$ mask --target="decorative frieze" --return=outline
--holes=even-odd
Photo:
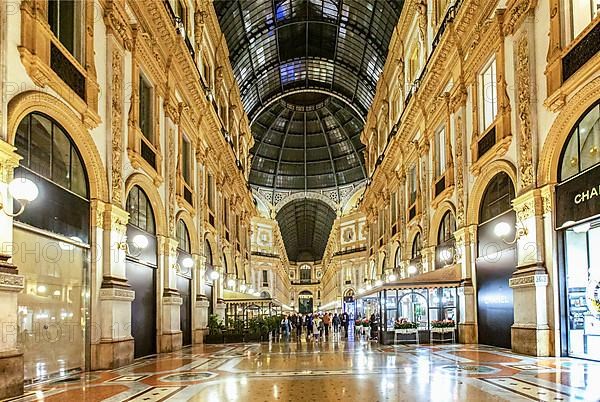
[[[509,285],[511,288],[528,287],[545,287],[549,284],[549,279],[547,274],[542,274],[536,273],[536,274],[520,276],[515,277],[509,279]]]
[[[0,291],[13,291],[17,292],[21,291],[24,287],[24,277],[20,275],[12,274],[13,273],[0,272]]]

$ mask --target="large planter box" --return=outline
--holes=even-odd
[[[224,343],[224,338],[223,334],[207,334],[204,339],[204,343],[211,344],[219,344]]]
[[[243,334],[224,334],[224,343],[243,343],[243,338],[244,338]]]
[[[246,333],[244,337],[246,342],[260,342],[267,338],[268,341],[268,334],[254,333]]]

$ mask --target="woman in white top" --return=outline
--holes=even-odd
[[[316,314],[313,320],[313,332],[315,341],[318,341],[320,336],[321,320]]]

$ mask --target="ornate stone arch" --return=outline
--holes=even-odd
[[[176,218],[176,222],[182,220],[185,224],[187,228],[188,232],[190,236],[191,250],[192,254],[200,254],[200,245],[198,239],[198,234],[192,217],[190,213],[186,210],[182,210],[177,213]]]
[[[306,192],[301,192],[293,193],[289,195],[282,200],[276,205],[275,210],[275,215],[287,204],[295,200],[305,198],[309,199],[313,199],[324,202],[326,204],[331,207],[333,211],[338,211],[338,205],[332,200],[328,197],[322,194],[310,191]]]
[[[452,202],[448,200],[444,200],[438,207],[435,212],[430,222],[429,240],[428,245],[437,245],[439,227],[441,223],[443,217],[445,216],[446,212],[450,211],[456,219],[456,209]]]
[[[516,189],[517,179],[516,167],[511,162],[504,160],[495,160],[488,165],[481,173],[478,177],[470,193],[469,204],[467,210],[467,225],[477,225],[479,222],[479,207],[483,198],[484,193],[491,179],[499,173],[503,172],[509,175]]]
[[[401,242],[398,240],[392,243],[391,247],[391,251],[390,255],[391,261],[393,267],[396,268],[398,267],[396,263],[396,256],[399,249],[400,253],[401,260],[402,260],[404,256],[404,255]]]
[[[202,250],[202,255],[206,258],[204,247],[204,242],[208,242],[208,243],[210,247],[211,248],[213,265],[219,265],[218,262],[220,261],[221,257],[217,254],[218,249],[216,240],[213,233],[209,231],[206,231],[203,237]]]
[[[154,213],[156,228],[156,236],[168,236],[168,234],[165,209],[162,200],[152,179],[146,175],[141,173],[134,173],[128,177],[125,183],[125,196],[123,202],[125,204],[128,194],[134,186],[139,186],[147,196],[150,201]]]
[[[407,233],[406,242],[404,250],[403,255],[406,256],[406,260],[410,259],[411,255],[412,247],[413,242],[417,233],[420,233],[423,237],[423,231],[421,225],[416,224],[411,226]],[[423,242],[423,238],[422,236],[421,239],[422,243]]]
[[[230,273],[235,272],[235,269],[234,260],[231,254],[232,250],[229,246],[225,246],[221,248],[221,252],[223,273],[227,274]],[[227,270],[225,269],[225,265],[226,263]]]
[[[538,181],[540,185],[551,184],[558,182],[558,175],[559,161],[564,144],[572,129],[579,119],[600,97],[600,77],[598,77],[585,85],[574,95],[566,100],[565,104],[553,123],[547,135],[541,151],[538,173]]]
[[[45,92],[31,90],[18,94],[8,102],[8,136],[7,140],[10,144],[14,144],[17,127],[25,116],[33,112],[39,112],[47,115],[63,126],[77,147],[81,155],[88,176],[91,200],[95,199],[107,202],[109,197],[108,183],[106,171],[96,145],[85,125],[75,112],[60,99]]]

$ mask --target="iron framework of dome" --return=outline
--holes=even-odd
[[[387,58],[389,42],[404,4],[404,0],[214,0],[214,6],[229,49],[230,59],[240,90],[244,109],[252,122],[251,128],[256,141],[252,150],[253,158],[249,181],[253,187],[275,205],[282,197],[282,193],[317,192],[337,202],[342,202],[342,193],[366,179],[363,151],[364,147],[359,138],[376,90],[376,85]],[[283,235],[287,249],[301,249],[298,245],[292,247]],[[315,247],[314,256],[319,259],[319,247]],[[287,220],[293,225],[300,218]],[[300,243],[312,240],[297,238]],[[304,208],[294,208],[299,214]],[[322,227],[328,233],[331,229]]]
[[[365,172],[362,152],[364,145],[359,141],[362,124],[360,118],[347,109],[341,100],[326,95],[315,105],[301,105],[300,95],[290,95],[284,99],[275,102],[257,118],[253,125],[253,132],[256,142],[250,180],[255,185],[272,189],[301,190],[335,188],[365,179]],[[291,99],[294,103],[287,102]]]

